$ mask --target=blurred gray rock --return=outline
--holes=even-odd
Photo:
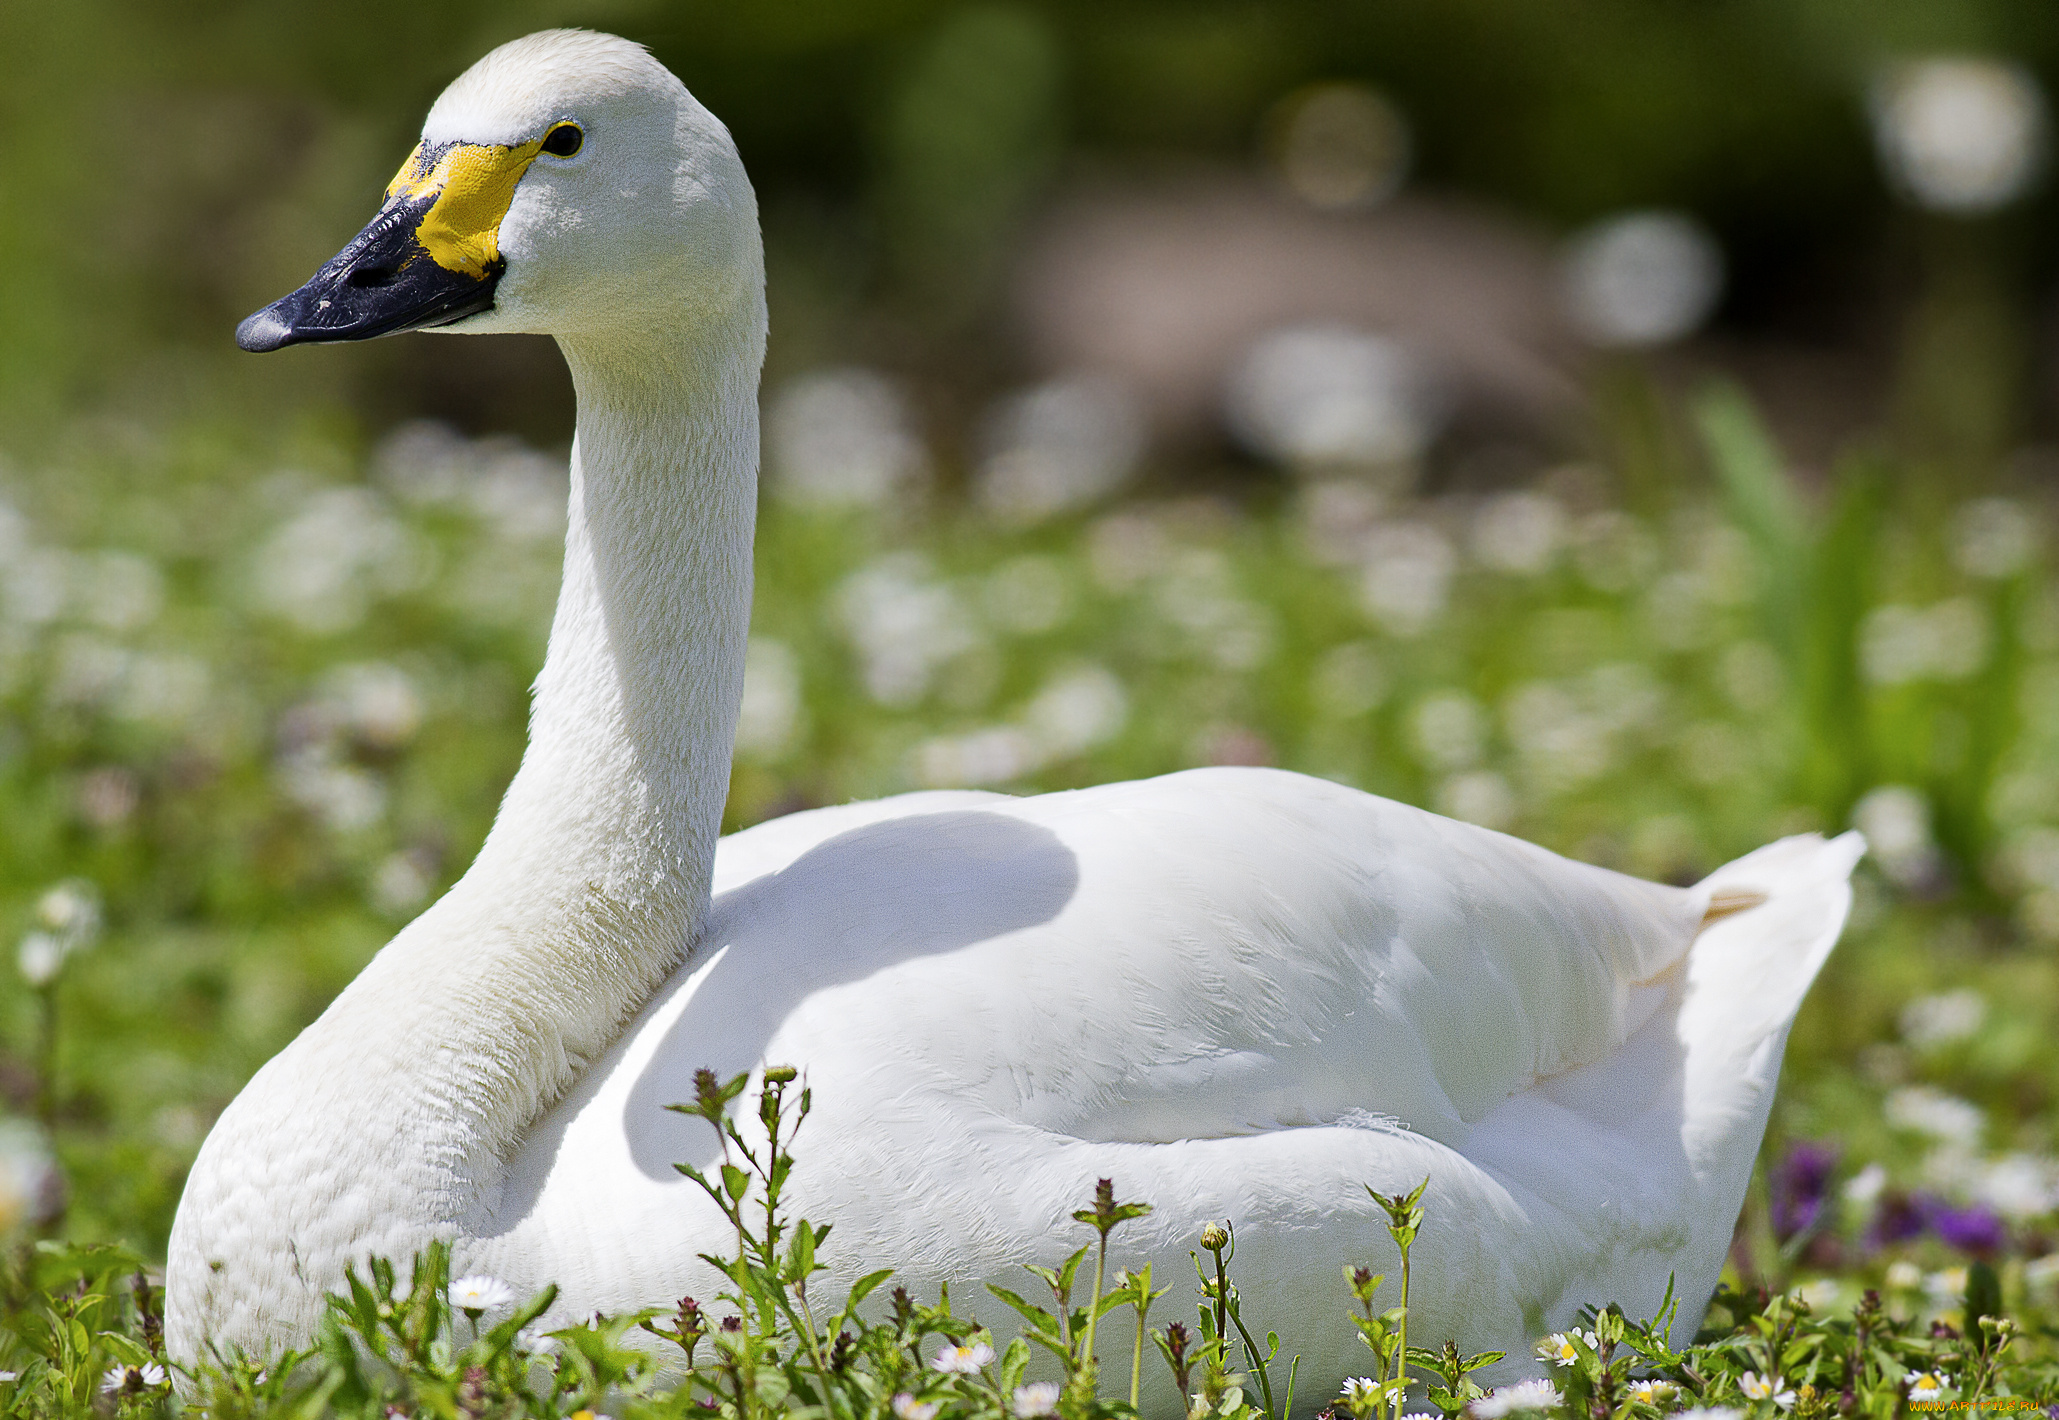
[[[1223,397],[1238,366],[1259,340],[1284,327],[1328,323],[1396,339],[1433,368],[1457,424],[1543,426],[1573,405],[1579,344],[1564,315],[1554,248],[1546,237],[1485,210],[1449,200],[1404,196],[1368,212],[1322,212],[1253,177],[1199,174],[1156,184],[1082,189],[1055,206],[1029,237],[1015,278],[1014,308],[1031,357],[1047,370],[1096,370],[1119,378],[1141,397],[1160,438],[1210,437],[1224,429]]]

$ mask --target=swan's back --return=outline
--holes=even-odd
[[[1210,1218],[1236,1220],[1255,1292],[1280,1283],[1263,1316],[1327,1368],[1350,1355],[1341,1299],[1305,1285],[1345,1261],[1391,1262],[1363,1184],[1398,1189],[1432,1176],[1419,1315],[1476,1345],[1522,1343],[1590,1301],[1656,1299],[1670,1275],[1714,1278],[1755,1152],[1787,1022],[1842,920],[1841,882],[1856,852],[1810,839],[1804,880],[1830,894],[1777,952],[1752,952],[1754,909],[1702,930],[1715,884],[1673,889],[1572,862],[1520,841],[1321,781],[1274,771],[1221,768],[1046,796],[921,795],[796,815],[730,837],[718,854],[716,907],[688,964],[528,1144],[495,1220],[511,1261],[525,1254],[591,1258],[581,1305],[625,1304],[687,1287],[713,1218],[669,1164],[710,1159],[712,1136],[663,1106],[692,1096],[692,1071],[790,1062],[807,1070],[817,1109],[798,1146],[803,1211],[838,1225],[831,1260],[849,1269],[897,1263],[913,1284],[1005,1278],[1019,1262],[1061,1256],[1096,1176],[1159,1206],[1129,1242],[1172,1265]],[[1723,931],[1750,965],[1736,1009],[1761,1021],[1745,1058],[1702,1087],[1736,1095],[1704,1118],[1688,1095],[1686,1021],[1692,947]],[[1692,1002],[1713,1037],[1731,1036],[1721,1000],[1705,989]],[[1730,882],[1729,902],[1756,901],[1750,883]]]
[[[978,1083],[996,1113],[1082,1138],[1160,1142],[1326,1123],[1352,1113],[1392,1116],[1446,1143],[1513,1092],[1616,1050],[1662,994],[1633,989],[1682,958],[1704,912],[1695,894],[1568,862],[1525,843],[1332,784],[1274,771],[1219,768],[1041,797],[899,801],[853,809],[892,817],[767,825],[787,841],[720,898],[701,947],[751,960],[772,988],[764,1016],[813,1057],[831,1033],[802,1034],[796,1019],[834,1019],[839,1048],[870,1075],[866,1097],[896,1092],[865,1063],[900,1060],[916,1077],[955,1041],[954,1093]],[[719,859],[755,847],[748,832],[727,842]]]

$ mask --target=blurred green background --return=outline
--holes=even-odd
[[[1803,1226],[1782,1164],[1748,1217],[1741,1269],[1831,1279],[1982,1253],[2041,1258],[2059,1193],[2051,1029],[2059,992],[2059,591],[2049,563],[2059,471],[2059,214],[2046,173],[2059,9],[2006,0],[1387,0],[1383,3],[602,3],[81,3],[0,9],[0,895],[18,955],[0,986],[0,1105],[43,1129],[0,1128],[0,1224],[162,1246],[185,1168],[215,1112],[474,853],[516,758],[555,585],[572,397],[548,341],[399,339],[249,358],[229,338],[238,318],[296,285],[363,223],[439,88],[492,44],[549,24],[592,24],[647,42],[732,129],[759,190],[772,318],[758,603],[731,825],[814,804],[943,783],[1048,789],[1217,762],[1276,763],[1421,803],[1623,869],[1685,882],[1777,833],[1861,824],[1874,841],[1852,930],[1797,1028],[1772,1148],[1823,1139],[1837,1154]]]

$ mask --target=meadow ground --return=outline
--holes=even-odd
[[[1535,839],[1574,856],[1681,883],[1779,833],[1859,824],[1872,840],[1850,929],[1797,1023],[1761,1171],[1734,1249],[1735,1284],[1803,1297],[1818,1317],[1850,1317],[1872,1287],[1896,1316],[1953,1319],[1983,1264],[2019,1315],[2040,1317],[2059,1286],[2051,1021],[2059,1004],[2059,589],[2049,565],[2054,509],[2036,481],[1949,492],[1916,466],[1859,455],[1812,479],[1792,473],[1740,396],[1712,387],[1670,413],[1678,478],[1643,477],[1633,463],[1563,466],[1532,486],[1418,498],[1358,477],[1222,480],[1026,524],[996,519],[933,487],[866,509],[764,502],[754,629],[729,822],[933,784],[1048,790],[1213,763],[1270,763],[1332,778]],[[40,1263],[22,1251],[0,1370],[26,1363],[31,1274],[81,1265],[56,1243],[116,1243],[159,1258],[184,1171],[215,1112],[474,852],[522,744],[524,707],[555,592],[565,475],[562,457],[433,425],[406,425],[366,449],[315,424],[261,449],[204,424],[152,432],[94,424],[6,479],[0,524],[0,890],[17,952],[0,1002],[1,1226],[48,1239]]]

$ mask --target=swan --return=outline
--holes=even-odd
[[[495,48],[442,93],[375,219],[304,287],[244,321],[238,343],[254,351],[417,329],[551,334],[569,363],[578,403],[562,590],[534,694],[529,745],[475,863],[238,1094],[210,1131],[186,1182],[167,1252],[168,1342],[177,1359],[304,1342],[348,1265],[448,1240],[455,1269],[560,1292],[545,1326],[719,1290],[700,1253],[725,1246],[718,1215],[671,1165],[712,1161],[711,1131],[664,1106],[693,1097],[693,1070],[798,1066],[815,1092],[791,1192],[800,1214],[832,1222],[832,1284],[887,1263],[917,1292],[948,1280],[990,1321],[1004,1311],[975,1285],[1058,1260],[1082,1239],[1069,1217],[1103,1176],[1157,1209],[1119,1233],[1120,1255],[1175,1278],[1207,1222],[1234,1221],[1245,1304],[1304,1358],[1306,1396],[1361,1368],[1339,1265],[1395,1271],[1383,1217],[1368,1195],[1430,1181],[1414,1269],[1414,1335],[1511,1352],[1501,1374],[1520,1374],[1534,1340],[1603,1302],[1650,1314],[1671,1282],[1693,1310],[1715,1285],[1759,1145],[1793,1015],[1843,926],[1859,836],[1785,838],[1680,889],[1585,866],[1512,838],[1292,772],[1224,767],[1037,797],[938,791],[796,813],[720,839],[751,597],[765,278],[753,191],[727,130],[637,44],[559,29]]]

